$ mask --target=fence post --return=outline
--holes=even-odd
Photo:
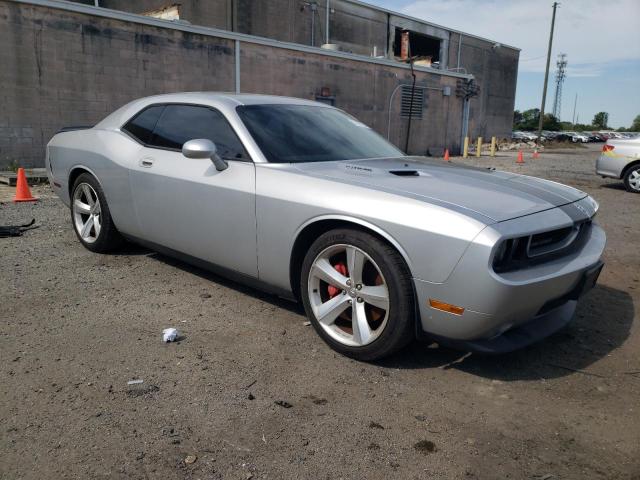
[[[468,156],[469,138],[467,135],[464,139],[463,156],[463,158],[467,158]]]
[[[494,135],[491,139],[491,143],[490,156],[493,157],[495,156],[496,146],[496,138]]]
[[[476,156],[476,157],[480,157],[481,155],[481,150],[483,137],[478,137],[477,141]]]

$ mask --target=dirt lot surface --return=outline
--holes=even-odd
[[[527,153],[525,166],[515,165],[515,152],[465,162],[540,176],[573,185],[593,195],[602,204],[598,219],[608,233],[606,264],[598,286],[584,298],[571,325],[540,344],[499,358],[469,355],[421,343],[379,364],[358,363],[333,353],[306,324],[301,308],[132,245],[117,255],[96,255],[84,249],[75,238],[66,208],[43,186],[34,191],[43,198],[36,204],[0,204],[0,224],[16,224],[35,217],[40,227],[19,238],[0,239],[0,302],[3,321],[0,336],[0,479],[43,478],[276,479],[420,479],[424,478],[505,479],[628,479],[640,477],[640,333],[638,327],[640,299],[640,196],[626,193],[619,182],[601,179],[592,172],[598,146],[545,155],[534,162]],[[178,343],[162,344],[161,329],[175,325],[183,335]],[[5,186],[0,193],[5,202],[13,193]],[[127,385],[137,378],[144,383]]]

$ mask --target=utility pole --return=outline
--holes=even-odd
[[[560,4],[557,2],[553,2],[553,10],[550,34],[549,39],[547,59],[546,64],[546,68],[544,80],[543,93],[541,106],[540,111],[539,125],[538,130],[537,143],[539,144],[541,136],[543,125],[545,104],[546,100],[547,86],[549,73],[550,59],[551,55],[553,38],[556,13],[557,6]]]
[[[576,111],[578,94],[577,93],[575,94],[574,107],[573,111],[572,124],[576,125],[575,124],[576,118]]]

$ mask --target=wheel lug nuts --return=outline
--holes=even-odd
[[[357,284],[356,287],[357,290],[361,290],[362,289],[362,285],[361,284]]]
[[[359,297],[358,296],[357,301],[358,303],[362,303],[363,302],[363,298]]]
[[[342,294],[345,295],[346,295],[346,290],[342,290]]]
[[[346,284],[347,286],[351,286],[351,280],[349,279],[347,279]]]

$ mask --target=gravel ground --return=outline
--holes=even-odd
[[[516,353],[497,357],[469,355],[418,342],[401,354],[378,364],[359,363],[333,353],[315,334],[298,306],[247,288],[133,245],[115,255],[95,255],[81,247],[73,234],[67,211],[45,186],[33,189],[42,200],[34,204],[0,203],[0,224],[15,224],[35,218],[40,227],[19,238],[0,239],[0,302],[3,320],[0,338],[0,478],[153,478],[172,479],[327,478],[407,479],[442,478],[632,479],[640,477],[640,343],[637,307],[640,303],[640,196],[626,193],[619,182],[601,179],[592,173],[598,147],[546,154],[534,162],[527,153],[525,166],[515,165],[515,151],[495,158],[467,159],[468,163],[527,173],[567,183],[591,193],[601,204],[599,220],[608,233],[606,264],[598,286],[583,299],[572,324],[546,341]],[[160,331],[173,325],[183,333],[178,343],[162,344]],[[0,198],[6,202],[14,193],[3,186]],[[137,379],[144,383],[129,386],[126,382]]]

